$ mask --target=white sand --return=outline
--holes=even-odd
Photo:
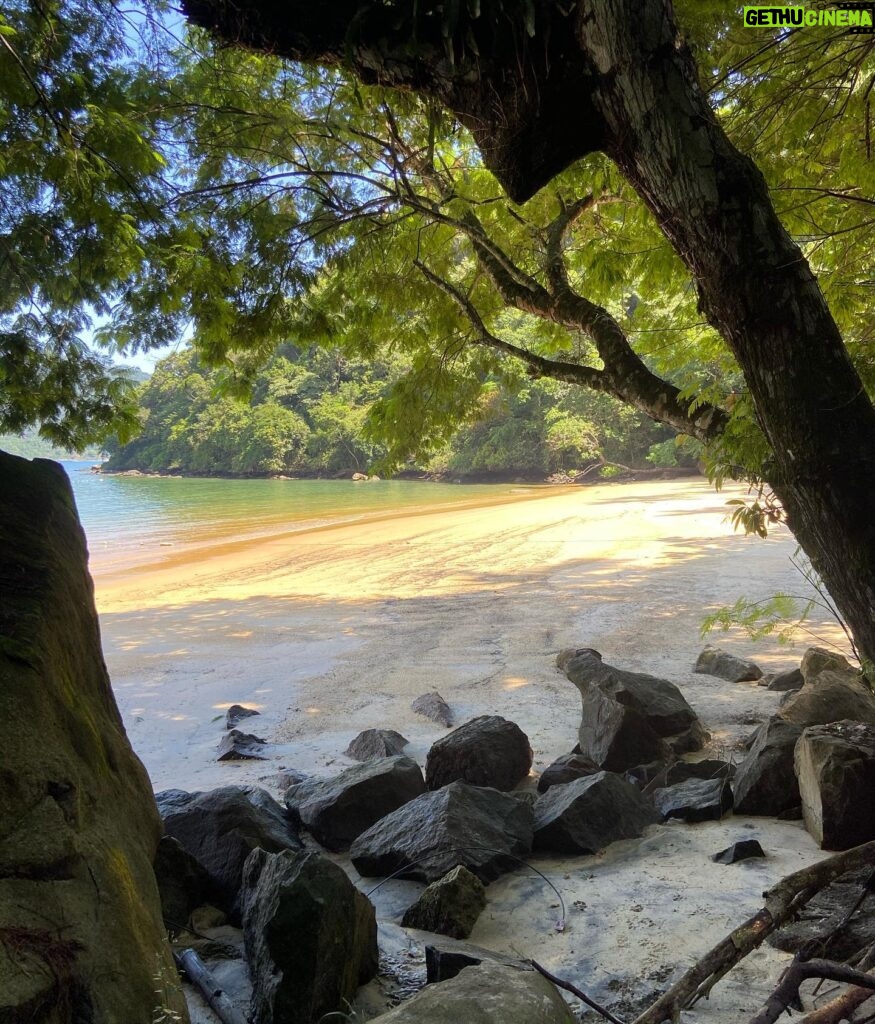
[[[702,480],[546,491],[508,503],[378,520],[172,554],[136,571],[95,572],[107,662],[127,729],[157,788],[203,789],[234,782],[270,781],[280,766],[327,774],[350,763],[341,753],[357,732],[368,727],[394,727],[411,741],[407,752],[423,763],[429,746],[444,730],[410,712],[411,700],[437,688],[461,722],[480,713],[498,713],[518,723],[531,739],[537,772],[574,745],[579,718],[579,694],[553,666],[556,652],[567,646],[595,646],[614,665],[667,677],[678,684],[714,736],[709,753],[728,756],[756,722],[774,712],[780,697],[752,684],[730,684],[692,673],[703,615],[718,605],[806,589],[789,561],[796,543],[781,529],[766,541],[734,535],[725,520],[727,493],[715,494]],[[615,844],[601,857],[533,861],[559,887],[568,908],[567,928],[556,932],[557,899],[537,876],[523,869],[489,886],[490,903],[470,941],[535,957],[600,998],[628,977],[650,978],[656,990],[673,969],[688,964],[761,905],[761,892],[778,878],[823,856],[798,824],[730,818],[716,824],[658,826],[639,841]],[[720,1023],[747,1019],[774,981],[783,956],[765,948],[753,956],[687,1018]],[[235,701],[263,711],[244,726],[273,743],[269,762],[215,763],[226,708]],[[808,638],[796,649],[711,637],[771,671],[797,664]],[[770,857],[730,867],[711,864],[708,856],[739,838],[758,837]],[[420,886],[394,881],[373,896],[382,915],[398,915]],[[819,622],[818,635],[836,642],[841,635],[832,623]]]

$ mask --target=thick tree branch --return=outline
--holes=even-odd
[[[875,977],[831,961],[816,959],[805,961],[796,958],[785,972],[779,984],[759,1013],[751,1019],[750,1024],[773,1024],[792,1005],[798,1000],[800,984],[807,979],[818,978],[853,984],[871,992],[875,991]]]

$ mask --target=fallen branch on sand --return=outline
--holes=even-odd
[[[837,1024],[841,1021],[850,1019],[852,1012],[873,996],[873,991],[869,987],[854,986],[847,989],[838,996],[809,1014],[802,1020],[801,1024]],[[857,966],[858,971],[869,972],[874,979],[875,975],[870,973],[875,965],[875,944],[873,944]]]
[[[636,1019],[635,1024],[660,1024],[667,1020],[678,1021],[681,1010],[688,1008],[701,998],[708,996],[713,986],[749,953],[758,947],[774,931],[789,920],[822,889],[844,873],[875,864],[875,840],[819,862],[785,877],[765,894],[765,906],[721,941],[686,972],[684,976]]]
[[[791,1006],[798,1002],[800,984],[809,978],[819,978],[852,984],[875,992],[875,977],[840,964],[820,959],[802,960],[797,957],[786,970],[779,984],[758,1014],[751,1020],[749,1024],[773,1024]]]

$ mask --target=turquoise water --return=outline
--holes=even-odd
[[[93,559],[100,562],[126,561],[140,554],[154,554],[176,545],[264,535],[282,529],[300,529],[340,521],[352,521],[376,515],[472,503],[531,490],[517,485],[460,485],[413,481],[285,480],[258,479],[254,480],[109,476],[91,473],[89,463],[68,461],[63,464],[70,478]]]

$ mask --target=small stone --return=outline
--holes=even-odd
[[[415,712],[438,724],[448,727],[452,727],[453,721],[452,712],[447,703],[436,690],[416,698],[411,705],[411,709]]]
[[[227,710],[225,724],[226,729],[230,730],[235,728],[243,720],[247,718],[260,715],[259,711],[237,704],[233,704]]]
[[[458,939],[466,939],[486,905],[486,890],[480,879],[462,865],[458,865],[448,873],[425,889],[416,902],[407,909],[402,920],[402,926],[438,933]]]
[[[700,654],[693,669],[694,673],[712,675],[732,682],[755,681],[760,679],[763,674],[761,669],[751,661],[734,656],[718,648],[707,645]]]
[[[243,733],[236,729],[231,729],[221,740],[217,749],[217,761],[268,759],[263,750],[263,746],[266,741],[252,734]]]
[[[356,760],[363,761],[400,755],[409,741],[399,733],[393,730],[369,729],[358,734],[351,742],[345,752],[345,756]]]
[[[758,840],[743,840],[733,844],[729,847],[712,856],[712,861],[724,864],[731,864],[751,858],[762,858],[766,856]]]
[[[732,809],[732,793],[728,782],[723,779],[690,779],[677,785],[655,790],[653,794],[654,802],[663,819],[678,818],[688,822],[700,822],[710,820],[719,820]]]
[[[800,668],[793,669],[772,675],[767,687],[771,691],[783,692],[797,690],[803,686],[804,679]]]

